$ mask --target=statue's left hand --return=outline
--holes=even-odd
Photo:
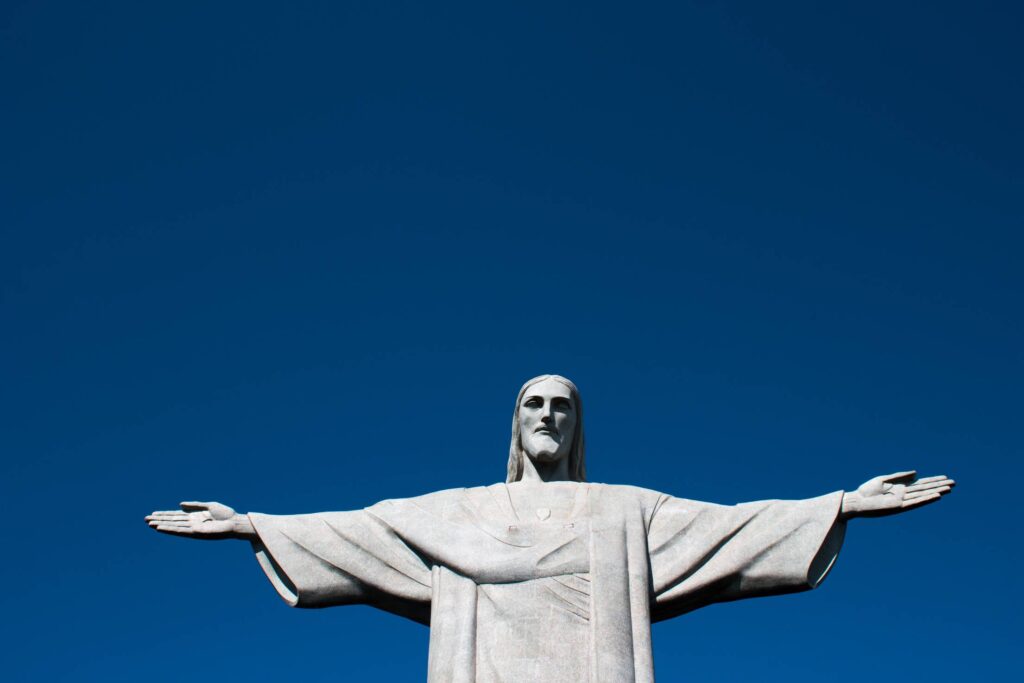
[[[955,482],[944,475],[926,477],[918,479],[915,471],[905,471],[873,478],[864,483],[856,491],[844,493],[842,507],[842,515],[846,518],[862,516],[885,516],[902,512],[938,501],[941,497],[950,492]]]

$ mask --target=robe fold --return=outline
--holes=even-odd
[[[807,590],[820,584],[839,552],[845,526],[839,519],[842,491],[799,501],[765,501],[726,506],[682,499],[637,487],[576,483],[575,508],[569,520],[522,521],[515,515],[506,484],[442,491],[411,499],[388,500],[359,511],[280,516],[249,513],[258,538],[253,544],[259,563],[281,596],[294,607],[323,607],[358,603],[371,605],[431,626],[428,683],[496,683],[500,681],[584,681],[588,683],[647,683],[654,680],[649,624],[717,602]]]

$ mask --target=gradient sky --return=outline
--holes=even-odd
[[[716,502],[813,496],[903,468],[954,476],[961,486],[938,505],[902,517],[854,521],[835,571],[818,592],[709,607],[653,628],[660,681],[998,681],[1019,672],[1020,550],[1022,327],[1022,11],[1017,3],[910,2],[438,3],[348,2],[82,3],[7,1],[0,8],[3,144],[0,191],[0,508],[5,516],[3,679],[11,681],[416,681],[425,676],[428,629],[366,607],[292,611],[276,596],[242,542],[195,543],[152,533],[141,518],[189,499],[217,499],[240,509],[279,513],[358,508],[382,499],[502,480],[515,392],[532,375],[556,371],[577,381],[586,405],[590,477]]]

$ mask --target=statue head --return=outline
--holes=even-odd
[[[585,445],[582,405],[578,389],[571,381],[561,376],[546,374],[528,380],[519,391],[512,420],[512,432],[507,473],[507,483],[518,481],[522,478],[524,469],[524,458],[531,458],[534,462],[551,463],[566,457],[568,461],[568,476],[571,481],[585,481]]]

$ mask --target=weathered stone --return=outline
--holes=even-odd
[[[890,515],[937,500],[955,484],[943,476],[916,480],[914,471],[876,477],[850,493],[836,492],[808,500],[773,500],[729,506],[687,500],[640,488],[586,483],[582,405],[576,386],[562,377],[545,375],[526,382],[517,398],[506,482],[483,487],[442,491],[417,498],[385,501],[359,511],[280,516],[253,513],[242,515],[219,503],[183,503],[180,511],[155,512],[146,519],[157,531],[194,538],[249,539],[261,566],[280,595],[294,607],[319,607],[364,603],[431,626],[428,680],[434,683],[508,681],[653,681],[650,624],[717,602],[807,590],[820,584],[836,559],[849,517]]]

